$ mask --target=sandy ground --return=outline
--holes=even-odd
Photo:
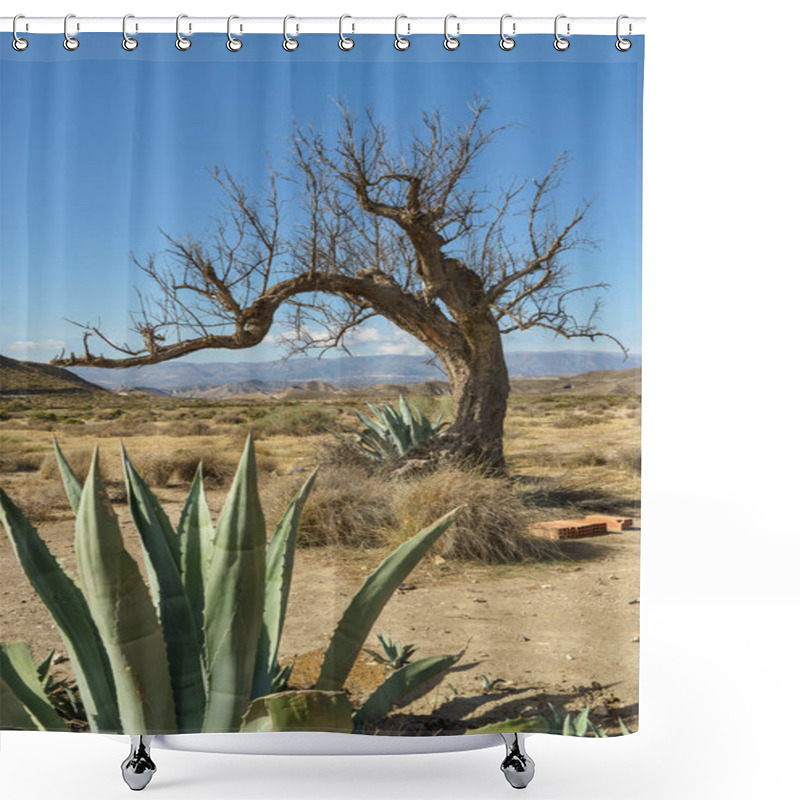
[[[464,729],[463,719],[472,726],[547,710],[546,702],[574,711],[592,705],[592,718],[613,733],[619,716],[634,730],[638,713],[639,529],[565,544],[566,560],[559,563],[495,566],[427,559],[418,566],[385,607],[366,646],[379,650],[376,633],[387,633],[393,640],[418,645],[417,657],[466,651],[462,659],[436,687],[397,711],[381,730],[396,728],[429,730],[435,716],[435,727],[457,732]],[[294,685],[312,685],[330,634],[353,593],[382,558],[374,552],[345,552],[328,548],[311,548],[298,550],[281,653],[284,660],[295,660]],[[51,648],[63,653],[63,645],[49,615],[24,576],[5,534],[0,539],[0,574],[2,578],[0,613],[0,641],[31,640],[37,658],[45,657]],[[74,570],[72,521],[66,512],[62,518],[39,526],[52,552]],[[363,652],[347,686],[357,701],[384,679],[384,669]],[[123,522],[126,546],[139,557],[137,537],[131,525]],[[504,679],[492,691],[484,691],[482,676]]]

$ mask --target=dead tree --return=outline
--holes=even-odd
[[[420,341],[439,359],[449,379],[456,417],[447,431],[429,442],[415,457],[467,457],[503,469],[503,427],[510,385],[501,340],[503,334],[539,327],[565,338],[618,339],[596,327],[596,306],[586,319],[578,319],[568,307],[572,295],[604,287],[603,283],[570,287],[564,255],[592,244],[578,233],[590,204],[577,207],[565,221],[558,222],[553,201],[567,159],[561,154],[543,177],[516,179],[493,194],[474,183],[474,166],[503,129],[484,130],[480,125],[485,103],[472,104],[467,124],[449,126],[440,110],[424,113],[417,130],[404,139],[396,138],[368,109],[360,119],[342,104],[339,132],[332,140],[313,128],[296,128],[290,144],[284,178],[273,172],[263,192],[254,194],[224,168],[211,172],[225,197],[225,211],[212,231],[197,238],[166,235],[166,250],[137,263],[154,285],[131,320],[139,345],[115,343],[96,323],[80,326],[112,351],[111,357],[91,352],[86,339],[84,354],[57,357],[51,363],[63,366],[125,367],[158,363],[205,349],[242,349],[258,345],[278,321],[292,321],[294,352],[347,346],[348,332],[372,317],[381,316]]]

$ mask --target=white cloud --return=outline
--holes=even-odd
[[[52,339],[47,340],[37,341],[30,340],[22,341],[15,341],[9,345],[9,350],[16,352],[23,352],[45,350],[61,350],[67,345],[64,341]]]
[[[360,327],[349,331],[347,335],[348,343],[358,344],[375,343],[383,341],[386,337],[377,327]]]
[[[377,346],[376,353],[382,355],[426,355],[430,353],[429,349],[416,339],[409,334],[399,331],[395,331],[393,337],[388,337]]]

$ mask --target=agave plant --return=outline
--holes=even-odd
[[[595,738],[609,738],[609,732],[605,729],[598,726],[589,719],[592,707],[586,707],[573,718],[571,712],[565,715],[550,703],[548,703],[551,713],[550,717],[543,714],[528,718],[517,718],[489,724],[478,728],[468,730],[467,733],[474,734],[513,732],[527,732],[557,734],[568,736],[587,737],[590,731]],[[622,719],[618,718],[620,729],[622,735],[629,735],[631,732]]]
[[[390,637],[379,633],[377,636],[383,652],[379,652],[375,650],[364,648],[366,652],[372,656],[374,660],[389,667],[395,671],[410,662],[411,657],[416,651],[416,645],[402,645],[397,642],[393,642]]]
[[[287,689],[292,665],[279,666],[278,651],[287,608],[299,518],[316,476],[312,474],[287,507],[269,542],[258,494],[254,446],[248,439],[227,499],[215,528],[206,502],[200,466],[175,528],[123,449],[122,458],[130,512],[142,544],[149,590],[135,561],[124,548],[118,520],[111,507],[100,476],[97,449],[84,485],[78,480],[56,443],[55,450],[66,493],[76,516],[75,547],[79,581],[70,577],[11,499],[0,489],[0,515],[21,566],[55,621],[71,660],[90,729],[95,732],[144,733],[303,730],[353,731],[384,715],[425,682],[444,673],[462,654],[429,657],[399,668],[356,710],[342,688],[370,631],[387,600],[456,517],[457,509],[406,541],[382,562],[353,597],[333,633],[314,689]],[[0,652],[1,727],[65,730],[65,724],[49,699],[26,643],[4,643]]]
[[[380,462],[392,462],[411,448],[439,433],[445,426],[441,415],[434,421],[429,420],[422,411],[412,408],[404,398],[400,396],[397,410],[390,404],[379,405],[374,403],[367,403],[373,414],[373,419],[356,411],[356,415],[365,428],[357,433],[359,446],[370,459]]]

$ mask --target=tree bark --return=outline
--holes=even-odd
[[[503,428],[510,388],[499,328],[493,319],[486,318],[465,331],[468,346],[466,354],[455,351],[440,353],[439,356],[448,375],[454,406],[454,422],[443,433],[409,450],[401,460],[398,469],[406,471],[445,461],[473,464],[494,473],[504,473]]]

